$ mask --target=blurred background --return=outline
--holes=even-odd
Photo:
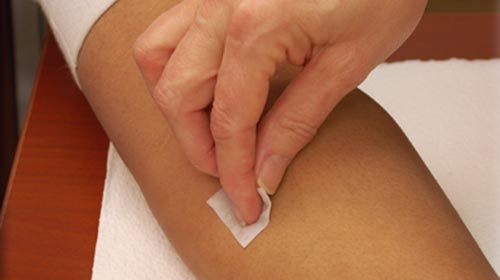
[[[43,16],[36,3],[31,0],[5,0],[0,2],[0,57],[0,86],[1,90],[0,103],[0,196],[2,200],[15,152],[16,147],[26,112],[42,46],[46,27]]]
[[[0,200],[2,202],[13,160],[18,139],[22,129],[40,56],[43,46],[43,40],[47,30],[43,14],[34,0],[3,0],[0,4],[0,28],[1,32],[0,45],[1,66],[0,81],[1,92],[0,97]],[[500,0],[429,0],[428,9],[434,12],[477,12],[494,11],[499,9]]]

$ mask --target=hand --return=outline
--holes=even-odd
[[[259,217],[261,201],[256,190],[256,181],[271,194],[275,192],[290,162],[311,139],[327,116],[341,99],[361,82],[377,64],[383,61],[403,43],[415,27],[425,7],[426,0],[301,0],[185,0],[159,17],[138,39],[134,48],[134,55],[153,97],[166,117],[185,153],[195,167],[209,174],[220,177],[221,184],[235,205],[237,214],[245,223],[252,223]],[[269,81],[276,71],[277,65],[284,61],[303,66],[302,71],[295,77],[259,124],[268,95]]]

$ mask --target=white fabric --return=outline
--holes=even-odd
[[[116,0],[34,0],[39,3],[46,16],[48,22],[66,60],[74,78],[78,82],[76,71],[78,54],[86,36],[95,22]]]
[[[270,213],[272,204],[270,198],[263,188],[258,188],[258,192],[263,202],[262,212],[261,213],[258,220],[253,224],[245,226],[242,226],[233,211],[233,205],[223,189],[219,189],[207,202],[230,231],[238,242],[243,248],[247,247],[250,242],[257,237],[257,235],[265,229],[269,222]]]
[[[380,65],[360,87],[368,93],[386,109],[403,129],[438,181],[496,271],[500,271],[500,131],[500,112],[499,108],[500,84],[497,80],[500,72],[500,59],[485,61],[470,61],[458,60],[421,62],[413,61]],[[106,178],[93,271],[93,280],[124,279],[195,279],[187,267],[181,261],[155,221],[135,181],[111,145],[108,157],[108,174]]]

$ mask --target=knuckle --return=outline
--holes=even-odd
[[[276,125],[280,132],[281,133],[293,141],[304,144],[309,142],[313,138],[316,133],[318,129],[318,125],[314,124],[306,118],[300,114],[290,114],[285,114],[276,120]]]
[[[201,18],[206,20],[206,22],[209,22],[212,17],[221,9],[227,4],[227,0],[204,0],[202,5],[201,5],[197,11],[197,16],[200,16]]]
[[[152,65],[162,65],[165,63],[165,59],[173,52],[173,48],[169,47],[160,49],[156,46],[150,43],[148,38],[146,38],[142,34],[134,43],[132,49],[132,54],[135,61],[140,67],[146,67]]]
[[[204,0],[202,5],[200,5],[196,13],[192,23],[192,28],[196,29],[200,33],[204,35],[206,39],[210,40],[215,37],[223,41],[222,34],[219,34],[221,27],[218,23],[218,21],[214,21],[214,19],[219,18],[223,18],[226,16],[224,14],[227,10],[228,0]]]
[[[212,106],[211,114],[210,127],[213,137],[216,142],[222,142],[231,139],[234,132],[234,121],[232,117],[231,110],[229,104],[223,100],[215,99]]]
[[[210,2],[214,2],[216,0],[206,0],[198,9],[195,16],[193,21],[193,25],[198,28],[200,28],[204,26],[210,22],[212,6],[214,6],[214,4]]]
[[[151,94],[153,98],[164,114],[168,116],[175,116],[179,108],[178,103],[178,99],[174,93],[166,86],[162,84],[158,84],[153,90]]]
[[[237,8],[232,17],[230,25],[227,32],[228,41],[229,40],[242,43],[248,40],[250,32],[254,32],[259,24],[262,23],[262,15],[258,13],[259,9],[256,9],[255,5],[249,4],[244,4],[246,5],[241,5]]]
[[[143,65],[147,63],[151,60],[151,57],[149,49],[145,41],[142,37],[140,37],[134,42],[133,49],[133,55],[134,59],[139,65]]]
[[[347,88],[353,89],[360,84],[367,76],[370,71],[366,69],[367,67],[367,60],[364,52],[355,47],[351,47],[348,51],[345,52],[343,58],[340,62],[341,75],[338,76],[339,81]]]

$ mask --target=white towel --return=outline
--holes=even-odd
[[[500,59],[468,61],[460,60],[436,61],[412,61],[380,65],[360,87],[384,107],[401,127],[438,181],[494,268],[500,273],[500,126]],[[108,156],[108,172],[105,185],[93,271],[93,280],[126,279],[194,279],[193,275],[180,259],[154,219],[135,181],[111,145]]]
[[[171,280],[196,279],[180,258],[163,233],[146,203],[137,183],[119,156],[114,147],[111,144],[108,152],[107,173],[99,224],[98,237],[95,254],[92,279],[96,280],[161,279]]]

